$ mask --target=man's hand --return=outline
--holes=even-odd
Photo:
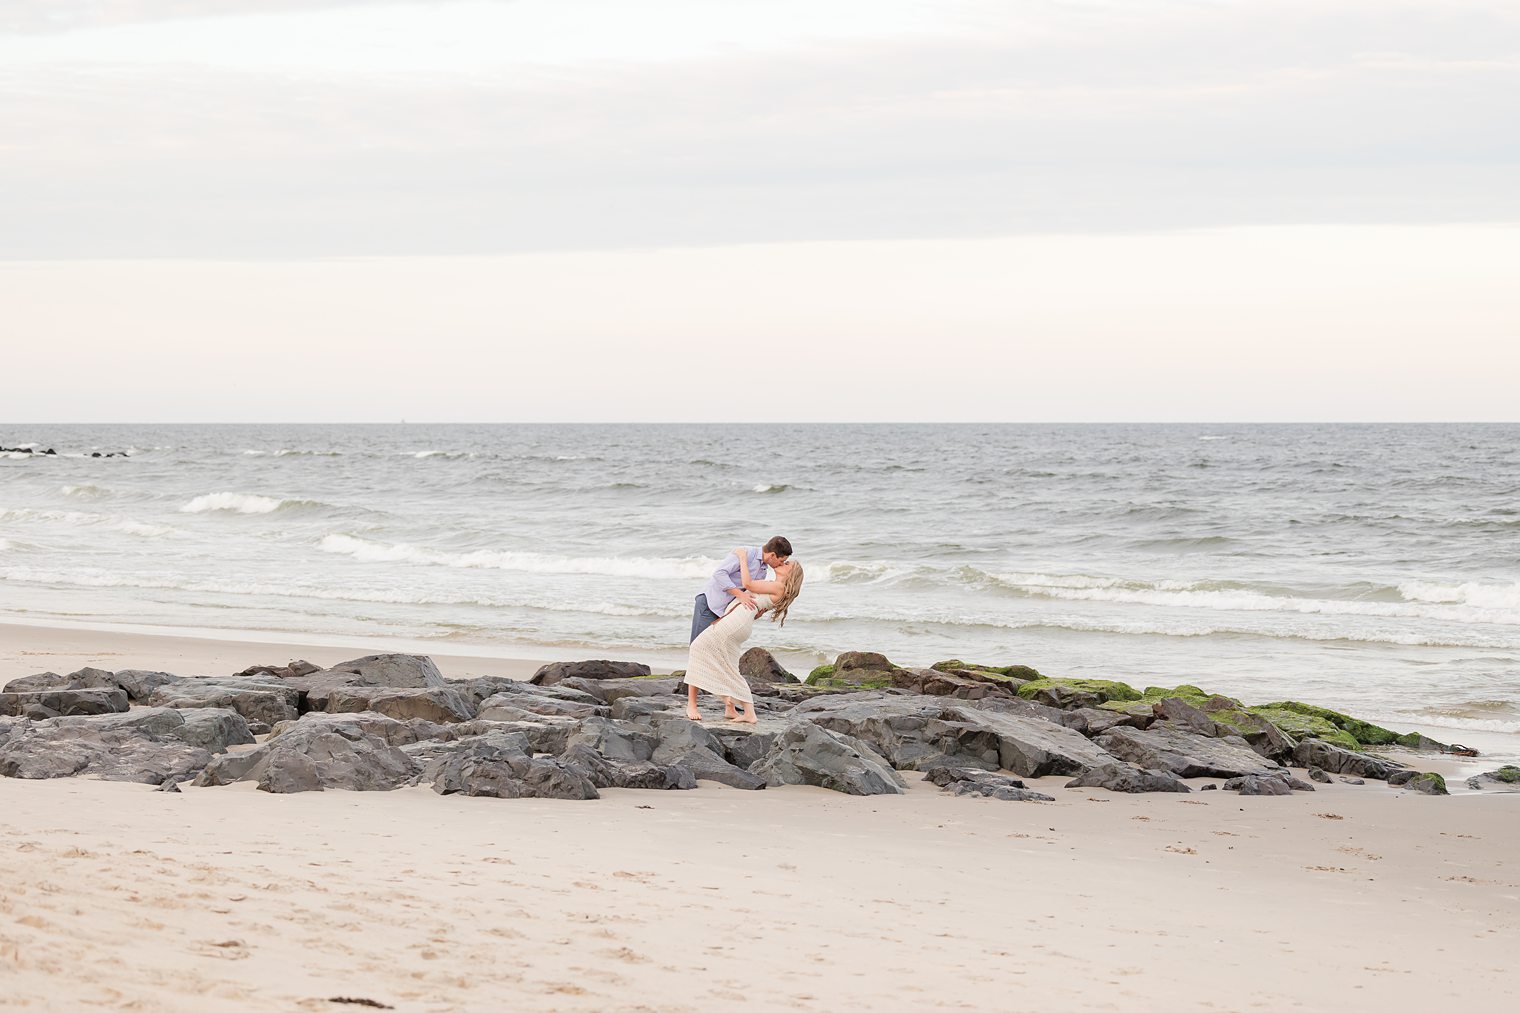
[[[736,598],[749,608],[754,609],[758,608],[753,594],[746,590],[738,590],[734,592]]]

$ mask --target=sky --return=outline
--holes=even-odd
[[[15,0],[0,6],[0,343],[10,375],[0,419],[24,421],[1347,421],[1517,420],[1520,352],[1520,8],[1508,0],[654,0]]]

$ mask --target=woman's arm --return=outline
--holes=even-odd
[[[748,569],[747,551],[746,547],[741,546],[735,549],[734,552],[738,559],[740,567],[740,576],[744,589],[753,591],[752,584],[753,581]]]

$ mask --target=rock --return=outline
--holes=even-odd
[[[1213,783],[1209,783],[1204,785],[1200,788],[1201,791],[1218,790],[1219,786]]]
[[[1237,738],[1212,738],[1174,727],[1169,722],[1158,722],[1148,730],[1116,726],[1093,740],[1111,755],[1144,768],[1169,771],[1179,777],[1230,777],[1278,769]]]
[[[50,721],[12,726],[0,744],[0,776],[37,779],[90,775],[105,779],[158,785],[167,779],[187,777],[204,767],[213,758],[207,750],[178,741],[156,739],[129,727],[99,728],[76,723],[60,725]]]
[[[459,742],[455,749],[430,763],[418,780],[432,782],[433,789],[440,794],[460,794],[501,798],[551,798],[588,801],[600,797],[596,787],[583,773],[553,758],[529,756],[511,736],[487,735]]]
[[[1405,789],[1431,795],[1448,795],[1449,793],[1445,780],[1440,774],[1429,772],[1416,774],[1404,784]]]
[[[600,680],[589,680],[576,677],[565,680],[555,687],[562,686],[579,690],[589,695],[601,704],[609,705],[628,697],[668,697],[683,689],[680,680],[675,678],[611,678]]]
[[[684,713],[684,700],[673,695],[659,697],[623,697],[614,702],[607,713],[612,719],[626,721],[645,721],[664,715],[678,715]]]
[[[1288,784],[1280,779],[1260,777],[1243,777],[1231,779],[1224,784],[1224,789],[1237,791],[1242,795],[1256,795],[1269,796],[1290,795],[1293,791]]]
[[[1111,761],[1111,757],[1079,733],[1047,721],[971,704],[920,696],[865,697],[851,695],[816,699],[797,706],[790,715],[862,740],[884,756],[896,769],[926,769],[932,766],[973,766],[990,769],[1006,768],[1021,776],[1036,777],[1048,774],[1076,774],[1092,766]]]
[[[1116,681],[1078,678],[1042,678],[1019,685],[1017,692],[1020,697],[1062,708],[1081,707],[1094,707],[1109,703],[1121,704],[1125,702],[1142,700],[1142,694],[1126,683]]]
[[[251,744],[256,741],[249,723],[234,710],[217,708],[202,708],[174,712],[182,719],[182,724],[168,733],[172,737],[215,753],[225,753],[230,746]]]
[[[1153,710],[1158,717],[1167,721],[1176,727],[1211,738],[1221,738],[1233,732],[1216,722],[1200,709],[1177,697],[1168,697],[1153,705]]]
[[[1384,780],[1393,772],[1403,766],[1387,760],[1343,748],[1321,739],[1306,738],[1299,741],[1294,750],[1292,758],[1295,765],[1306,767],[1318,767],[1332,773]]]
[[[1008,801],[1055,801],[1051,796],[1027,789],[1025,783],[1012,777],[976,768],[961,768],[945,766],[930,768],[926,773],[926,780],[958,796],[972,795]]]
[[[689,769],[697,779],[717,782],[741,789],[754,790],[766,787],[765,779],[734,765],[726,758],[724,748],[718,739],[700,724],[681,717],[664,720],[657,727],[658,743],[651,758],[654,763],[662,765],[679,765]]]
[[[68,675],[46,672],[11,680],[4,686],[3,693],[29,693],[56,690],[71,690],[94,689],[113,690],[121,688],[112,672],[87,667]]]
[[[322,670],[319,666],[304,660],[294,660],[283,666],[252,666],[240,672],[235,673],[234,677],[271,676],[284,679],[295,678],[314,674]]]
[[[734,727],[713,729],[713,735],[721,744],[725,754],[730,762],[741,769],[749,770],[769,752],[780,733],[779,731]]]
[[[1202,711],[1223,728],[1226,734],[1237,734],[1246,740],[1247,745],[1260,755],[1276,762],[1284,762],[1290,759],[1298,740],[1283,731],[1266,718],[1245,709],[1238,702],[1228,697],[1214,696],[1203,703]]]
[[[751,647],[741,655],[739,664],[740,672],[753,689],[778,685],[794,685],[798,680],[778,662],[770,652],[760,647]]]
[[[1286,795],[1294,791],[1315,791],[1314,785],[1293,776],[1285,770],[1274,771],[1233,778],[1224,783],[1223,789],[1237,791],[1243,795]]]
[[[1467,786],[1474,790],[1484,790],[1506,792],[1520,791],[1520,766],[1506,765],[1495,770],[1480,774],[1468,779]]]
[[[162,685],[149,696],[149,705],[178,709],[223,708],[235,710],[249,722],[261,722],[271,726],[297,717],[298,691],[282,680],[265,677],[250,678],[236,677],[217,678],[186,678]]]
[[[559,662],[547,664],[538,669],[530,681],[533,685],[550,686],[571,678],[587,680],[624,679],[648,676],[652,673],[649,666],[637,663],[602,660]]]
[[[1123,793],[1175,792],[1186,793],[1192,790],[1175,775],[1165,771],[1148,770],[1126,763],[1108,763],[1091,768],[1066,784],[1066,788],[1096,788]]]
[[[431,659],[424,656],[404,654],[378,654],[347,661],[333,666],[325,671],[338,674],[349,674],[359,677],[361,685],[382,686],[401,689],[445,687],[447,683]],[[321,673],[308,673],[308,678]]]
[[[370,711],[400,720],[415,718],[438,723],[450,723],[470,720],[476,716],[467,694],[449,687],[397,689],[385,687],[345,686],[310,692],[307,703],[315,705],[320,698],[322,709],[329,713]]]
[[[893,672],[898,668],[883,655],[872,652],[845,652],[837,657],[835,663],[814,668],[806,680],[807,685],[816,688],[828,688],[854,690],[863,689],[884,689],[893,684]]]
[[[799,784],[811,785],[855,795],[900,794],[907,788],[902,779],[882,757],[860,740],[828,730],[810,721],[798,721],[778,736],[769,751],[752,771],[773,786]]]
[[[1308,770],[1308,776],[1313,780],[1322,783],[1333,783],[1333,778],[1326,771],[1317,767]]]
[[[586,777],[597,789],[620,788],[655,790],[689,790],[697,787],[697,779],[690,770],[682,766],[663,765],[652,763],[612,763],[586,745],[575,745],[559,757],[562,764]]]
[[[1401,786],[1405,784],[1415,777],[1417,772],[1412,769],[1403,769],[1390,772],[1386,778],[1387,784],[1391,787]]]
[[[126,693],[118,688],[92,689],[59,689],[0,693],[0,715],[25,717],[37,721],[63,716],[117,713],[125,712],[130,707]]]
[[[1358,778],[1341,777],[1341,781],[1344,783],[1354,785],[1365,785],[1365,780]]]
[[[163,672],[135,670],[122,670],[114,673],[114,678],[119,687],[125,691],[133,703],[146,703],[159,688],[174,682],[182,681],[182,677]]]
[[[607,715],[609,709],[601,704],[527,693],[509,693],[497,693],[480,702],[478,716],[484,720],[524,720],[523,715],[549,716],[579,719]]]
[[[660,740],[654,733],[646,729],[604,718],[592,718],[584,721],[578,730],[569,735],[566,744],[567,749],[578,744],[586,745],[607,759],[620,763],[647,762],[651,760]]]
[[[989,697],[1013,698],[1017,685],[1008,680],[998,681],[985,677],[978,677],[957,672],[945,672],[937,669],[900,668],[890,671],[891,686],[916,694],[947,697],[969,700],[979,700]]]
[[[378,735],[366,731],[361,722],[311,716],[283,727],[266,743],[246,752],[215,757],[194,781],[197,786],[223,785],[239,781],[256,781],[259,789],[277,794],[330,789],[367,791],[391,790],[413,779],[420,771],[419,762]]]

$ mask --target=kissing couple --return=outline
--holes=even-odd
[[[752,691],[739,669],[740,654],[758,615],[765,614],[783,626],[790,604],[798,597],[803,581],[802,564],[791,559],[792,547],[788,539],[776,535],[759,548],[737,547],[711,575],[702,593],[696,596],[689,659],[683,681],[688,687],[687,717],[695,722],[702,719],[697,703],[699,689],[724,697],[726,719],[751,724],[758,722]],[[735,709],[735,700],[746,705],[742,713]],[[774,577],[766,579],[767,567]]]

